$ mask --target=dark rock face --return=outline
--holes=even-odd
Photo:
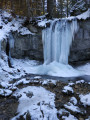
[[[69,59],[70,62],[74,62],[83,61],[90,60],[90,20],[89,19],[87,20],[83,21],[85,20],[80,21],[82,20],[78,21],[79,25],[79,29],[76,35],[75,34],[75,38],[72,44],[71,50],[70,54]]]
[[[14,33],[13,35],[15,42],[14,47],[15,48],[11,50],[11,56],[15,58],[19,58],[17,59],[22,58],[29,57],[31,59],[39,60],[43,60],[43,48],[42,41],[42,37],[41,33],[38,33],[34,35],[25,35],[23,36],[17,33]]]
[[[20,34],[16,32],[17,33],[13,33],[14,41],[14,50],[12,47],[11,52],[11,56],[18,59],[28,57],[30,59],[38,60],[43,61],[43,51],[42,34],[42,29],[37,27],[35,29],[35,26],[31,27],[31,25],[29,25],[28,28],[29,29],[34,33],[36,34],[32,35],[20,35]],[[79,29],[72,44],[70,53],[69,57],[69,61],[70,63],[74,63],[80,61],[85,61],[90,60],[90,19],[86,19],[88,20],[79,20],[78,19]],[[6,51],[6,42],[5,39],[2,43],[2,50]]]

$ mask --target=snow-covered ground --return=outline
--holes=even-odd
[[[3,82],[4,79],[4,81],[8,81],[9,79],[9,81],[14,78],[15,80],[15,78],[19,78],[23,75],[29,74],[32,73],[32,74],[45,75],[55,76],[62,77],[71,77],[85,75],[90,75],[90,63],[88,63],[79,67],[75,68],[71,67],[70,65],[66,65],[54,62],[48,65],[42,64],[44,65],[38,65],[39,63],[38,61],[26,59],[22,59],[16,60],[18,59],[12,59],[13,67],[15,68],[9,68],[7,60],[7,55],[6,57],[5,53],[3,53],[3,59],[0,58],[0,74],[1,74],[0,78]]]
[[[30,86],[20,89],[18,89],[18,85],[23,84],[27,85],[31,83],[38,83],[38,79],[42,87],[43,85],[47,85],[50,83],[56,85],[56,80],[49,79],[45,80],[44,79],[42,80],[42,76],[38,75],[33,78],[35,80],[26,80],[26,78],[23,78],[17,81],[17,80],[13,83],[15,84],[10,84],[9,81],[15,79],[19,78],[23,75],[25,75],[29,73],[33,73],[32,70],[34,71],[37,70],[38,61],[34,61],[26,59],[22,60],[24,59],[16,60],[18,59],[12,59],[14,68],[9,68],[8,65],[7,61],[4,61],[8,58],[5,55],[5,53],[3,53],[5,59],[0,59],[1,64],[2,68],[0,68],[0,77],[1,81],[0,82],[0,86],[2,86],[2,88],[0,88],[0,95],[3,96],[8,96],[13,95],[19,98],[19,105],[17,111],[18,115],[11,119],[13,120],[17,120],[15,119],[21,116],[19,115],[24,115],[25,118],[26,116],[25,112],[26,114],[29,110],[32,119],[36,119],[37,118],[40,120],[45,120],[48,118],[51,120],[58,120],[57,115],[58,111],[55,107],[55,94],[51,92],[46,90],[45,88],[41,87]],[[68,112],[69,116],[62,116],[62,119],[69,120],[77,120],[77,118],[68,111],[71,111],[78,113],[83,114],[81,110],[78,106],[77,103],[78,101],[74,96],[70,98],[70,101],[63,105],[66,110],[62,111],[65,112],[68,110],[67,112]],[[63,87],[62,92],[66,94],[68,94],[69,92],[74,95],[74,91],[72,86],[75,84],[83,84],[86,82],[83,80],[79,80],[74,83],[73,82],[68,83],[68,85]],[[86,106],[90,106],[90,93],[88,94],[79,94],[79,97],[82,105]],[[87,64],[83,66],[78,67],[77,69],[81,69],[85,74],[90,75],[89,71],[90,69],[90,63]],[[89,69],[85,69],[85,66],[87,65]],[[16,91],[13,93],[12,89]],[[61,114],[61,111],[59,111],[60,113],[58,114]],[[61,75],[60,72],[59,75]],[[89,120],[89,119],[90,118],[86,119]],[[54,71],[55,73],[55,68]],[[65,70],[64,68],[63,71]],[[40,81],[41,79],[42,81]],[[85,111],[84,112],[85,114]]]
[[[86,105],[90,106],[90,92],[89,94],[83,95],[79,95],[80,99],[83,104],[83,105],[87,106]]]
[[[36,87],[32,86],[30,87],[31,86],[24,88],[20,90],[17,90],[14,95],[16,96],[20,96],[21,94],[21,97],[19,99],[19,104],[17,112],[19,113],[16,117],[11,120],[17,120],[15,119],[19,117],[17,116],[24,115],[25,112],[29,111],[31,116],[31,119],[34,120],[36,119],[41,120],[48,120],[46,119],[53,120],[58,120],[57,115],[57,111],[55,107],[54,101],[55,97],[55,94],[52,93],[46,90],[45,88],[41,87]]]
[[[86,75],[90,75],[90,63],[88,63],[79,67],[75,68],[71,67],[70,65],[66,65],[55,62],[51,63],[48,65],[44,64],[42,65],[38,65],[38,62],[37,61],[27,60],[28,59],[24,60],[19,60],[13,59],[13,66],[18,69],[19,68],[25,71],[27,72],[25,73],[30,73],[42,75],[48,75],[62,77],[70,77],[77,76]]]
[[[84,72],[85,75],[90,75],[90,63],[86,63],[85,65],[82,65],[76,68],[76,69],[81,71]]]

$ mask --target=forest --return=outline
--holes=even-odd
[[[46,13],[48,13],[53,17],[58,17],[62,18],[63,17],[67,17],[73,15],[71,16],[77,15],[81,13],[86,11],[90,6],[90,1],[88,0],[0,0],[0,8],[3,9],[10,11],[11,11],[16,14],[22,15],[30,17],[33,17],[43,15]]]

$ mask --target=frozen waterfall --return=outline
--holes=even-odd
[[[1,56],[1,40],[0,42],[0,58]]]
[[[67,19],[61,19],[57,20],[57,19],[53,21],[51,21],[50,26],[50,27],[43,30],[42,35],[43,42],[44,54],[44,63],[47,64],[48,64],[54,61],[65,64],[68,64],[68,58],[70,50],[70,47],[72,43],[72,41],[76,32],[77,32],[78,28],[77,20],[75,19],[74,19],[71,21],[70,21]]]

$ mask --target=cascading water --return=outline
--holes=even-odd
[[[61,19],[59,20],[55,20],[50,23],[50,27],[43,30],[42,35],[43,42],[44,54],[44,63],[47,64],[51,63],[51,62],[55,61],[59,63],[68,64],[68,59],[71,43],[72,45],[72,41],[76,32],[77,32],[78,28],[77,20],[75,19],[74,19],[70,21],[67,19]]]

